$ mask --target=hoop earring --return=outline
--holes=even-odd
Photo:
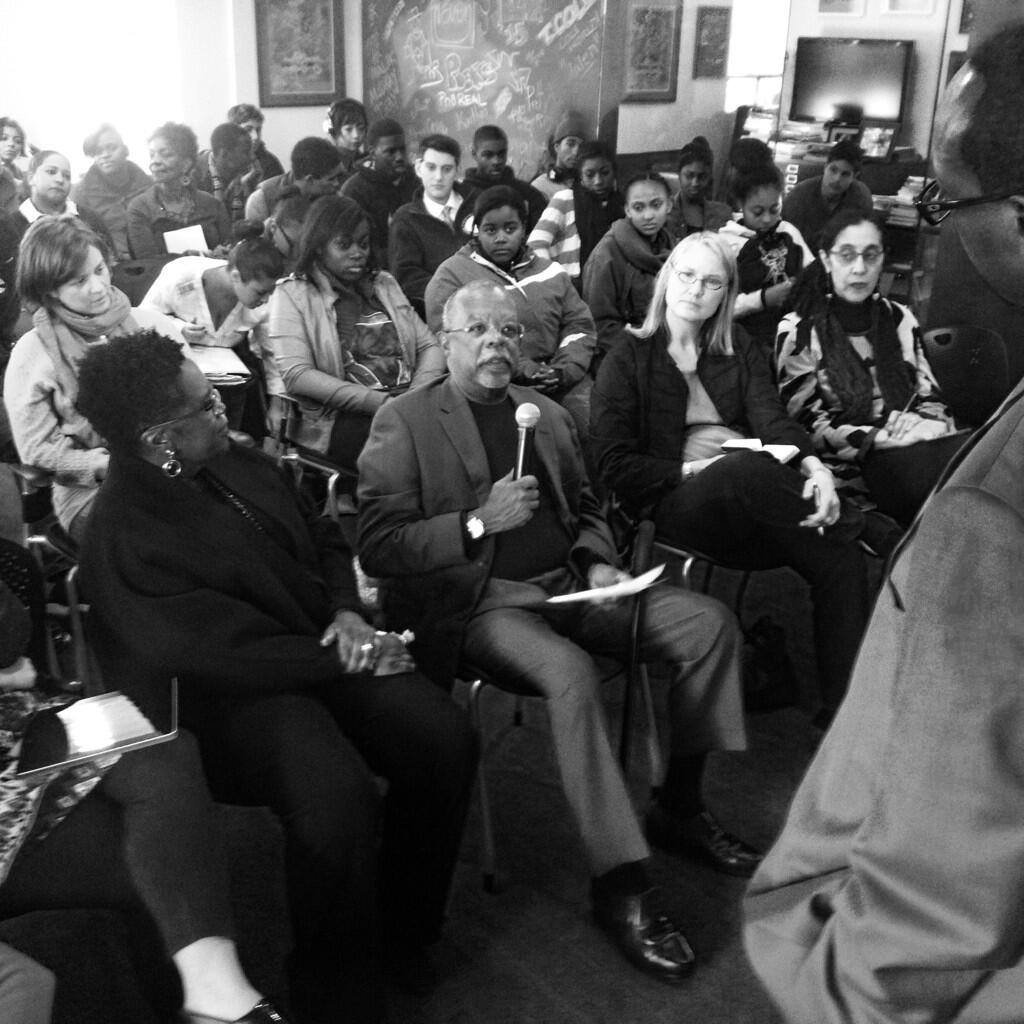
[[[161,467],[162,472],[169,478],[176,478],[181,475],[183,467],[173,446],[168,445],[165,451],[166,458]]]

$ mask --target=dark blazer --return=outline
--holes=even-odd
[[[425,291],[434,273],[443,262],[469,241],[470,237],[459,229],[457,217],[453,227],[433,216],[424,206],[422,187],[412,201],[400,207],[393,215],[389,230],[388,254],[391,272],[420,317],[426,321],[424,301]],[[454,191],[461,200],[458,215],[465,206],[466,193],[456,184]]]
[[[340,677],[336,650],[319,646],[320,635],[336,610],[359,608],[348,548],[334,524],[300,508],[291,482],[268,456],[253,450],[234,448],[211,463],[209,469],[235,492],[266,515],[275,537],[259,532],[228,504],[181,479],[168,479],[158,467],[132,457],[112,456],[109,472],[95,500],[82,550],[81,581],[90,605],[90,631],[105,675],[130,682],[134,676],[180,676],[183,704],[209,696],[240,698],[261,693],[305,689]]]
[[[746,899],[746,945],[753,967],[791,1024],[849,1024],[869,1021],[974,1024],[1019,1024],[1024,1004],[1024,693],[1021,683],[1024,646],[1024,389],[1019,387],[1002,412],[954,457],[950,478],[927,502],[904,547],[896,553],[868,627],[844,702],[794,798],[782,833],[752,881]]]
[[[457,667],[464,629],[489,578],[494,554],[493,536],[484,538],[470,558],[463,541],[463,514],[484,504],[492,485],[486,454],[466,397],[447,377],[386,403],[376,414],[369,439],[359,459],[359,549],[361,565],[370,576],[386,577],[385,610],[391,628],[410,628],[416,633],[415,656],[420,668],[441,685],[449,685]],[[582,456],[568,412],[533,389],[512,386],[508,389],[513,402],[533,401],[542,410],[535,434],[535,455],[552,483],[559,516],[571,540],[570,562],[597,559],[613,564],[618,562],[612,537],[583,471]]]
[[[682,483],[681,469],[688,391],[685,380],[667,352],[668,337],[664,329],[645,339],[627,337],[612,349],[601,365],[591,397],[591,423],[590,444],[602,481],[634,515],[654,506],[667,491]],[[741,327],[733,326],[733,356],[699,355],[697,374],[725,425],[745,436],[761,438],[762,442],[797,445],[802,458],[814,454],[810,437],[788,416],[772,380],[765,357]]]

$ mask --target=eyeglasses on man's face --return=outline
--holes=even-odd
[[[1024,192],[1024,185],[988,195],[958,199],[949,199],[943,198],[938,180],[932,180],[926,184],[924,188],[914,201],[913,205],[922,219],[931,226],[937,226],[951,213],[959,209],[1001,201]]]
[[[837,249],[829,249],[829,254],[840,264],[844,266],[852,266],[861,257],[867,266],[875,266],[883,260],[885,254],[883,248],[876,246],[869,246],[861,251],[852,246],[843,246]]]
[[[464,333],[476,340],[482,340],[491,329],[495,329],[499,336],[504,340],[510,342],[519,342],[523,335],[523,327],[518,324],[510,324],[498,325],[476,321],[459,328],[445,328],[444,332],[449,334]]]

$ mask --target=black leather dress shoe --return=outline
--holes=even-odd
[[[593,911],[596,922],[613,940],[631,963],[661,980],[672,983],[681,981],[691,973],[695,958],[692,948],[678,928],[666,915],[657,909],[657,890],[650,889],[638,894],[609,896],[593,893]]]
[[[290,1024],[289,1020],[268,1000],[262,999],[244,1016],[235,1020],[231,1024]],[[183,1024],[229,1024],[225,1019],[185,1012],[182,1016]]]
[[[669,852],[703,861],[722,873],[740,877],[750,877],[761,862],[762,855],[741,840],[725,831],[707,810],[687,819],[681,819],[671,814],[655,803],[649,810],[646,821],[646,835],[651,844]]]

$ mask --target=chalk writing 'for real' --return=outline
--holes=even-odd
[[[589,10],[596,4],[597,0],[573,0],[539,30],[539,35],[545,45],[549,45],[586,15]]]

